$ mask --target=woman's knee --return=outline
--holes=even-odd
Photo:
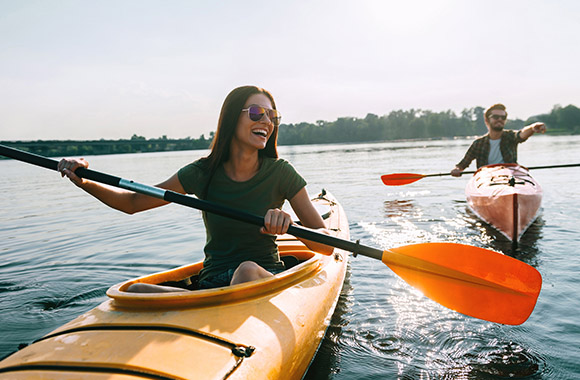
[[[236,272],[251,273],[255,273],[261,271],[259,270],[264,270],[263,268],[256,263],[252,261],[244,261],[236,268]]]
[[[241,283],[258,279],[272,276],[272,274],[262,267],[256,263],[252,261],[245,261],[239,265],[234,273],[231,284]]]

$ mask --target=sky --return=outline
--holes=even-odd
[[[0,140],[67,140],[124,139],[136,135],[152,138],[197,138],[215,131],[221,104],[231,89],[252,83],[273,93],[284,124],[335,120],[341,117],[363,118],[369,113],[381,116],[396,110],[422,109],[437,112],[451,110],[459,114],[463,109],[500,103],[506,104],[510,118],[524,118],[550,112],[555,105],[580,105],[580,25],[580,1],[414,0],[336,0],[246,1],[142,0],[0,0]]]

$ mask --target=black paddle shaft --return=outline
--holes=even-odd
[[[169,202],[176,203],[203,211],[212,213],[258,226],[264,226],[264,218],[244,211],[234,209],[169,190],[142,184],[129,180],[81,167],[74,171],[80,177],[143,194],[162,199]],[[342,249],[376,259],[381,260],[383,251],[346,240],[324,234],[296,225],[290,225],[288,231],[291,235]],[[35,154],[16,149],[0,144],[0,154],[4,156],[52,170],[57,170],[58,161]]]
[[[574,164],[567,164],[551,165],[541,166],[529,167],[525,167],[529,170],[548,169],[555,168],[559,168],[576,167],[580,166],[580,163],[576,163]],[[438,173],[434,174],[431,174],[423,175],[423,177],[442,176],[452,175],[450,174],[452,173]],[[464,171],[460,174],[472,174],[476,173],[476,171]]]

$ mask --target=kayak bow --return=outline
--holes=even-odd
[[[111,287],[107,292],[109,300],[0,362],[0,379],[23,379],[37,378],[48,379],[174,379],[301,379],[315,355],[328,326],[342,288],[347,266],[347,251],[337,250],[329,257],[309,250],[297,239],[289,235],[278,237],[279,253],[289,269],[273,277],[222,288],[170,293],[129,293],[125,291],[132,283],[172,284],[191,288],[202,266],[201,262],[133,279]],[[324,207],[329,217],[324,221],[331,232],[343,238],[349,238],[349,226],[343,209],[330,193],[312,200],[316,205]]]

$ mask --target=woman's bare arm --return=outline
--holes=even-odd
[[[164,200],[122,189],[120,189],[82,178],[78,177],[74,172],[77,168],[81,167],[88,168],[88,162],[83,159],[62,159],[57,166],[57,170],[61,172],[61,176],[69,178],[74,184],[82,189],[108,206],[128,214],[132,214],[164,205],[168,203]],[[176,173],[166,180],[155,186],[184,194],[185,192]]]

